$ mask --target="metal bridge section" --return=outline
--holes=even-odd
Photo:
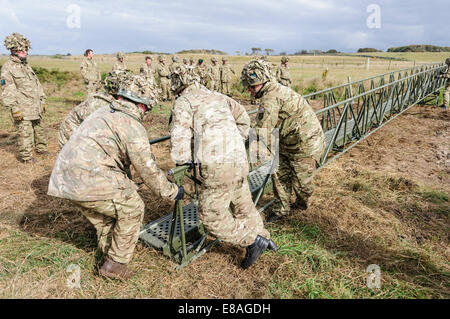
[[[322,107],[316,113],[324,130],[327,148],[318,169],[323,167],[353,147],[359,142],[408,109],[415,104],[422,104],[432,101],[436,104],[440,89],[444,84],[445,79],[439,79],[438,75],[446,68],[445,64],[431,64],[413,68],[400,70],[351,82],[303,96],[310,102],[322,102]],[[188,194],[194,200],[183,207],[180,201],[176,201],[174,211],[144,226],[141,231],[140,238],[146,244],[154,248],[162,250],[165,255],[173,259],[179,264],[178,268],[183,267],[206,252],[218,242],[217,239],[205,246],[207,233],[197,216],[198,182],[195,168],[191,174],[185,166],[179,166],[169,172],[179,186],[183,184],[183,180],[186,176],[195,182],[195,194]],[[271,163],[267,162],[260,166],[253,168],[248,177],[251,192],[256,204],[262,194],[270,190],[270,179]],[[170,135],[149,141],[152,144],[159,143],[170,139]],[[259,210],[262,211],[274,201],[270,201]],[[258,110],[254,110],[248,114],[255,114]]]

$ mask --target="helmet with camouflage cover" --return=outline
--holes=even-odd
[[[269,63],[263,60],[259,59],[260,60],[253,60],[246,64],[243,68],[241,76],[241,80],[244,87],[252,86],[264,83],[270,81],[273,77]]]
[[[185,58],[183,58],[183,63],[186,64],[188,63],[188,60]]]
[[[281,59],[281,63],[287,63],[289,60],[289,58],[285,56],[284,55]]]
[[[161,62],[165,61],[165,58],[161,55],[158,56],[158,61]]]
[[[172,61],[174,62],[178,62],[178,57],[176,56],[172,56]]]
[[[190,57],[189,61],[191,62],[189,63],[194,63],[195,62],[193,57]]]
[[[108,93],[112,95],[116,95],[119,89],[122,82],[125,82],[130,80],[128,79],[132,76],[132,72],[128,70],[115,70],[110,72],[107,76],[104,81],[104,85],[105,89]]]
[[[171,89],[175,94],[179,94],[180,92],[188,86],[196,82],[198,83],[200,82],[200,78],[195,74],[191,72],[186,68],[182,66],[177,66],[174,71],[171,75],[171,82],[172,84]]]
[[[119,87],[117,91],[117,95],[119,95],[137,103],[140,103],[145,105],[150,109],[157,104],[157,99],[155,93],[155,88],[150,85],[143,77],[139,75],[135,75],[130,72],[125,73],[127,74],[120,74],[120,80]]]
[[[222,57],[222,61],[224,62],[228,60],[226,57]]]
[[[22,35],[18,33],[13,33],[13,34],[6,37],[4,41],[4,44],[7,50],[16,51],[29,51],[31,48],[30,41]]]
[[[116,54],[117,59],[123,59],[124,57],[124,53],[120,51]]]
[[[216,57],[212,57],[211,60],[211,62],[217,62],[217,61]]]

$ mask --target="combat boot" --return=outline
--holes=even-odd
[[[25,164],[35,164],[36,162],[37,161],[33,158],[29,158],[31,159],[21,159],[21,162]]]
[[[266,218],[266,223],[273,223],[286,217],[285,215],[278,215],[274,213],[271,213],[267,219]]]
[[[44,151],[36,151],[37,154],[45,156],[49,155],[53,155],[51,153],[46,150]]]
[[[254,243],[247,247],[246,248],[246,255],[244,259],[241,264],[242,268],[246,269],[250,267],[261,255],[268,247],[269,245],[269,240],[259,235],[256,238]],[[273,247],[272,243],[270,247]]]
[[[99,274],[105,277],[106,277],[114,279],[125,280],[129,278],[134,274],[128,269],[126,264],[119,263],[114,261],[108,257],[106,257],[105,261],[99,271]]]

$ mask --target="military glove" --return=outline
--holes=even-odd
[[[12,114],[12,118],[13,116],[14,120],[18,121],[22,121],[24,118],[22,113],[18,110],[17,111],[13,111]]]
[[[184,195],[184,190],[183,186],[178,186],[178,192],[175,198],[175,200],[179,200],[183,199]]]

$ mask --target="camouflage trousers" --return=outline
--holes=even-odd
[[[221,82],[221,93],[224,94],[229,95],[230,93],[230,83],[228,82]]]
[[[92,223],[95,228],[97,233],[98,247],[101,251],[115,261],[123,264],[127,264],[131,261],[136,244],[138,240],[140,229],[144,215],[144,203],[136,191],[129,191],[130,194],[118,199],[95,201],[72,201],[80,210],[83,215]]]
[[[443,100],[444,105],[449,106],[450,100],[450,81],[447,81],[447,83],[445,87],[443,96],[444,100],[444,102]]]
[[[94,81],[88,81],[90,82],[85,82],[86,88],[87,93],[86,94],[88,98],[93,96],[95,94],[101,89],[101,85],[100,82]]]
[[[33,156],[33,147],[35,146],[37,152],[44,152],[47,148],[47,139],[40,119],[36,120],[30,120],[14,121],[18,134],[18,139],[19,153],[22,160],[30,160]]]
[[[219,92],[220,91],[219,82],[219,81],[212,79],[214,80],[210,80],[209,85],[210,86],[208,86],[210,90]]]
[[[325,143],[322,136],[319,149],[308,152],[298,152],[294,153],[281,149],[279,155],[279,163],[278,170],[272,176],[273,187],[275,200],[272,212],[278,215],[285,215],[289,214],[291,206],[291,195],[293,189],[296,196],[296,200],[294,206],[304,209],[308,208],[310,198],[314,190],[314,184],[313,180],[317,166],[325,149]]]
[[[204,182],[199,199],[199,218],[209,232],[222,241],[241,246],[246,247],[252,244],[258,235],[270,239],[270,234],[264,227],[262,218],[253,203],[247,179],[248,169],[246,165],[230,164],[214,164],[207,167],[202,166],[200,172]]]
[[[168,100],[171,99],[170,84],[170,83],[169,79],[165,78],[161,78],[160,84],[162,92],[161,96],[161,100],[162,99]]]

